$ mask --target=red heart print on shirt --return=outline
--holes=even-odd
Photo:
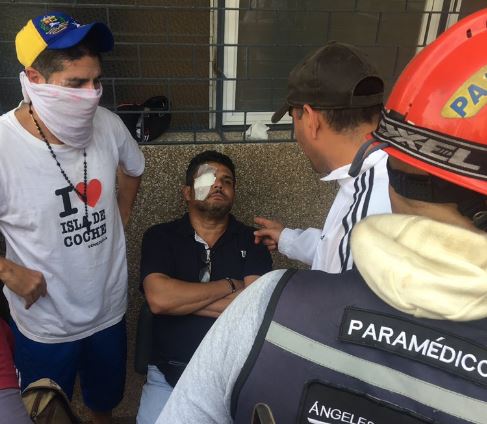
[[[102,187],[101,182],[97,179],[93,179],[88,182],[86,196],[87,194],[87,205],[93,208],[101,197]],[[84,182],[81,182],[76,185],[76,189],[79,193],[84,194],[85,186]],[[78,193],[78,197],[83,201],[82,197]]]

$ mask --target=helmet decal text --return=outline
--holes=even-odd
[[[467,80],[453,95],[444,106],[441,112],[441,116],[445,118],[470,118],[476,115],[487,103],[487,66],[484,66]]]
[[[399,150],[424,162],[442,169],[462,175],[482,180],[487,180],[487,147],[481,145],[442,134],[404,122],[397,121],[383,112],[382,117],[377,130],[373,132],[374,137],[381,142],[385,142]]]

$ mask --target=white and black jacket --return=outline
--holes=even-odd
[[[366,158],[359,175],[354,178],[348,175],[350,164],[340,167],[320,180],[325,181],[337,181],[340,187],[335,199],[326,218],[323,230],[312,228],[304,230],[287,228],[282,231],[278,245],[279,251],[290,259],[294,259],[310,265],[312,269],[325,271],[331,273],[340,273],[352,268],[353,260],[350,250],[350,237],[353,226],[366,216],[379,214],[390,213],[391,209],[388,191],[387,156],[383,151],[376,151]]]

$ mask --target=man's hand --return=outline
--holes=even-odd
[[[278,245],[279,238],[281,233],[284,228],[283,224],[277,221],[273,221],[262,217],[255,217],[254,220],[256,224],[261,226],[261,229],[254,231],[255,243],[258,244],[262,242],[268,249],[270,251],[276,250]]]
[[[39,299],[39,297],[47,295],[47,285],[42,273],[27,268],[16,264],[13,262],[3,258],[0,258],[0,278],[8,288],[25,300],[25,308],[28,309]]]

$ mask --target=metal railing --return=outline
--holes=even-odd
[[[28,18],[53,10],[65,11],[83,22],[98,20],[108,23],[115,35],[116,49],[104,59],[104,96],[101,104],[113,110],[121,103],[141,103],[150,96],[165,95],[170,99],[172,120],[170,129],[157,139],[145,144],[189,144],[266,142],[262,140],[249,140],[245,133],[255,116],[270,113],[269,107],[249,107],[243,110],[225,103],[225,92],[230,83],[263,86],[274,84],[283,88],[276,90],[284,101],[287,70],[276,77],[252,74],[249,59],[253,52],[274,49],[285,52],[300,49],[304,52],[319,46],[337,34],[348,34],[345,29],[337,23],[350,21],[350,25],[374,25],[367,27],[367,40],[357,40],[358,45],[373,52],[388,65],[386,79],[390,85],[416,50],[440,33],[461,13],[462,4],[460,0],[391,1],[374,3],[357,0],[334,2],[275,0],[208,0],[146,1],[142,0],[49,2],[45,1],[0,1],[0,50],[5,53],[0,78],[0,103],[4,110],[14,107],[20,99],[20,85],[14,90],[21,67],[16,63],[13,45],[15,34]],[[295,41],[263,38],[257,42],[239,42],[237,29],[237,41],[228,42],[227,34],[239,21],[228,22],[227,18],[232,11],[247,17],[265,16],[266,22],[270,20],[292,22],[293,16],[321,16],[327,29],[319,43],[315,41],[309,42],[297,36]],[[420,30],[414,42],[404,39],[392,28],[388,37],[388,24],[417,19]],[[292,127],[289,121],[287,125],[270,125],[269,140],[275,142],[292,142]],[[230,50],[244,58],[243,72],[231,75],[226,70]],[[224,117],[236,113],[242,117],[238,123],[226,124]]]

